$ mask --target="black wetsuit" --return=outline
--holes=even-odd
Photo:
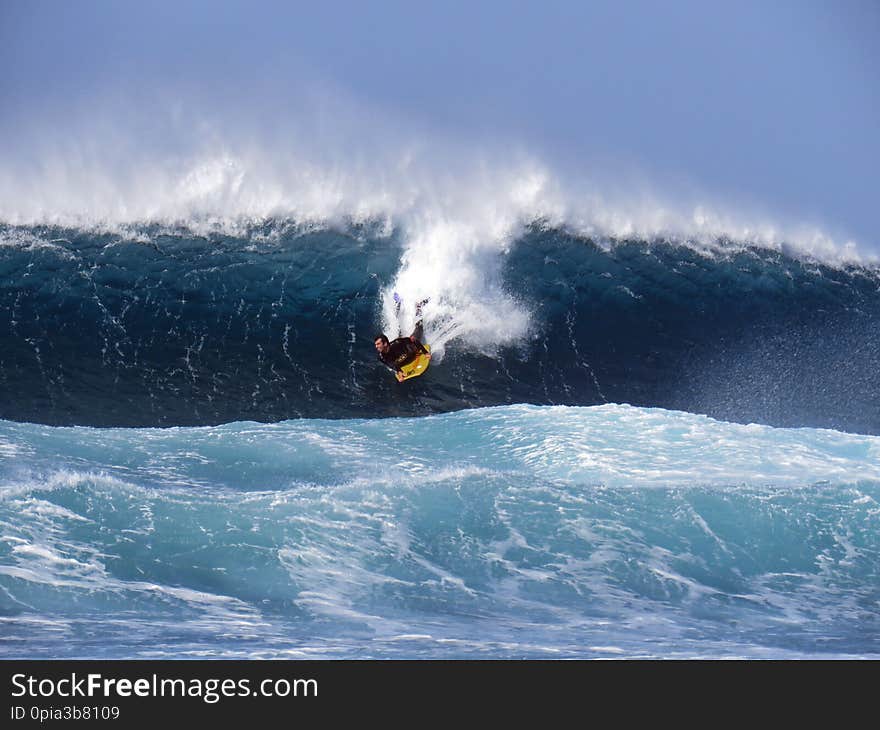
[[[395,371],[399,372],[403,366],[411,362],[420,354],[428,352],[420,342],[423,335],[422,324],[419,320],[411,337],[400,337],[390,342],[389,347],[384,354],[380,353],[379,358],[386,366]]]

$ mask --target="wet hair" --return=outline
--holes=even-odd
[[[388,339],[384,333],[380,333],[374,337],[374,341],[377,340],[381,340],[384,344],[388,344],[389,340]]]

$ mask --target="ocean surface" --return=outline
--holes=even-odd
[[[419,231],[378,218],[324,222],[265,217],[223,222],[196,220],[130,223],[0,222],[0,656],[7,658],[880,658],[880,267],[869,261],[737,237],[609,235],[536,218],[495,236],[436,220]],[[427,297],[423,325],[436,356],[426,375],[400,385],[377,360],[372,343],[376,333],[410,334],[417,300]]]

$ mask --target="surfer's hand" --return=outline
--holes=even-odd
[[[404,376],[402,372],[396,372],[396,377],[398,381],[398,382],[402,382],[404,380]]]

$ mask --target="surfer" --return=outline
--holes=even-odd
[[[421,354],[428,354],[429,352],[422,343],[423,333],[423,325],[421,317],[421,307],[427,303],[428,298],[419,302],[416,306],[416,315],[418,319],[412,334],[408,337],[400,337],[390,342],[383,332],[375,337],[374,343],[380,361],[393,371],[398,381],[402,382],[405,378],[402,368],[413,361]],[[394,297],[396,304],[397,312],[399,313],[401,302],[400,297],[395,293]]]

